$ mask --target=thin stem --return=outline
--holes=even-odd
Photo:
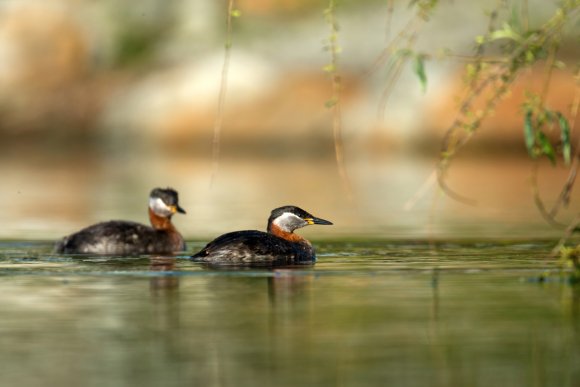
[[[414,35],[419,28],[419,26],[422,21],[418,14],[417,14],[410,18],[406,24],[392,41],[388,43],[388,44],[374,61],[369,69],[365,71],[364,75],[369,76],[377,71],[382,66],[392,53],[398,45],[399,41],[403,39],[405,36]]]
[[[436,176],[437,178],[436,170],[433,170],[429,176],[415,193],[404,203],[403,208],[405,211],[409,211],[413,209],[416,204],[427,192],[436,182]]]
[[[388,4],[386,21],[385,32],[385,38],[387,42],[391,39],[390,38],[392,24],[394,9],[394,0],[387,0],[387,4]]]
[[[399,77],[403,69],[403,65],[407,62],[407,58],[399,58],[395,63],[392,68],[389,72],[389,76],[387,80],[380,98],[378,108],[378,121],[383,123],[384,119],[385,113],[388,100],[393,90],[394,85]]]
[[[226,24],[226,41],[224,53],[224,60],[222,68],[217,110],[216,118],[214,122],[212,146],[212,172],[210,182],[210,187],[212,186],[218,171],[219,167],[221,136],[223,123],[225,100],[227,92],[227,88],[232,42],[232,12],[234,8],[234,0],[228,0]]]
[[[447,183],[447,178],[446,180],[447,175],[448,165],[445,163],[440,163],[438,168],[436,169],[437,173],[437,178],[438,184],[442,192],[443,192],[449,197],[457,201],[469,205],[474,206],[478,203],[475,200],[459,194],[450,188]]]
[[[522,26],[524,31],[528,31],[529,29],[529,11],[528,0],[523,0],[522,5],[522,18],[523,24]]]
[[[546,76],[544,77],[544,81],[541,92],[540,97],[540,106],[545,106],[545,101],[549,92],[556,56],[557,51],[557,47],[551,46],[546,66],[547,66]]]
[[[578,170],[580,166],[580,136],[578,136],[571,167],[566,181],[555,204],[550,212],[551,217],[555,218],[559,210],[561,205],[567,206],[569,202],[572,189],[574,185]],[[580,99],[580,85],[577,84],[576,93],[571,109],[571,123],[570,127],[574,130],[577,120],[579,111]]]
[[[547,211],[543,201],[540,196],[539,191],[538,176],[539,162],[535,161],[532,168],[531,178],[531,182],[534,200],[535,204],[543,218],[551,225],[556,228],[565,228],[565,225],[556,221],[555,217]]]
[[[574,154],[567,179],[562,188],[558,197],[551,210],[548,212],[540,195],[539,195],[537,179],[537,161],[534,165],[532,172],[532,184],[535,204],[543,218],[551,225],[562,228],[567,226],[555,220],[562,205],[567,206],[570,200],[570,196],[574,185],[580,163],[580,138],[579,136],[576,144]],[[579,111],[580,101],[580,86],[577,79],[576,93],[570,110],[571,118],[571,127],[573,131],[576,124]],[[543,105],[546,92],[545,89],[542,98],[542,105]],[[575,231],[573,228],[571,232]]]
[[[560,13],[556,13],[551,19],[547,21],[541,30],[542,34],[532,34],[508,56],[508,63],[497,65],[495,70],[476,87],[470,87],[470,94],[466,96],[457,114],[456,118],[446,132],[442,146],[442,157],[438,170],[438,181],[445,193],[456,199],[463,197],[450,190],[445,181],[447,168],[451,157],[471,139],[473,135],[480,127],[481,123],[493,109],[499,100],[508,90],[508,86],[512,84],[520,70],[521,65],[516,64],[518,59],[533,45],[543,45],[561,31],[565,23],[565,18],[561,17]],[[483,113],[470,123],[467,114],[471,109],[473,101],[490,85],[497,80],[501,83],[491,97],[487,99],[486,106]],[[457,130],[464,127],[469,129],[469,133],[461,139],[457,139]],[[577,12],[579,8],[574,8],[568,3],[567,11],[570,17]]]
[[[332,108],[333,122],[333,134],[335,151],[335,155],[338,171],[346,193],[349,200],[353,201],[353,189],[347,172],[345,166],[343,145],[342,136],[341,104],[339,99]],[[335,84],[334,80],[332,84]]]
[[[380,98],[378,110],[378,121],[383,122],[387,104],[389,98],[393,90],[395,84],[397,80],[398,80],[406,62],[408,62],[409,56],[407,55],[400,55],[396,60],[394,64],[388,70],[387,76],[387,80]],[[404,50],[410,51],[416,42],[417,36],[416,32],[414,32],[408,37],[407,44]]]
[[[340,99],[341,87],[341,78],[338,72],[338,55],[339,51],[338,40],[338,27],[335,14],[336,8],[336,0],[330,0],[329,5],[325,12],[328,23],[331,29],[331,35],[329,41],[329,47],[331,54],[331,68],[332,98],[331,100],[333,136],[335,153],[335,157],[339,174],[349,201],[353,201],[353,189],[345,166],[344,155],[344,150],[342,136],[341,97]]]
[[[571,237],[573,233],[578,231],[578,227],[580,226],[580,214],[577,214],[573,220],[569,224],[564,234],[558,243],[553,249],[550,255],[552,258],[558,255],[561,249],[569,238]]]

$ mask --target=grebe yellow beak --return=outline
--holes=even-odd
[[[177,212],[184,214],[186,214],[186,211],[178,205],[172,205],[174,206],[169,206],[169,208],[172,214],[175,214]]]
[[[329,221],[320,218],[312,217],[310,218],[304,218],[305,221],[310,225],[316,224],[321,225],[333,225],[333,223]]]

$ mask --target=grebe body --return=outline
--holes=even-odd
[[[206,245],[202,250],[192,256],[193,260],[212,264],[227,265],[288,265],[313,264],[316,260],[314,248],[308,240],[293,232],[297,229],[311,224],[332,225],[329,221],[315,217],[307,212],[295,206],[284,206],[273,210],[268,220],[267,232],[248,230],[232,232],[222,235]]]
[[[116,220],[98,223],[85,228],[75,233],[65,237],[56,244],[56,253],[73,254],[131,255],[142,254],[168,254],[185,250],[185,243],[183,238],[171,221],[171,216],[177,212],[186,214],[184,210],[178,205],[178,193],[170,188],[163,189],[157,187],[151,191],[149,201],[149,217],[151,226],[129,221]]]

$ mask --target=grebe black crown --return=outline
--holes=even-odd
[[[184,240],[171,221],[171,216],[177,212],[185,214],[185,210],[178,205],[178,192],[171,188],[155,188],[150,192],[149,201],[149,218],[151,226],[130,221],[114,220],[103,222],[92,225],[65,237],[56,243],[56,252],[70,254],[94,254],[125,255],[154,253],[159,254],[172,253],[186,249]]]
[[[187,212],[179,206],[178,201],[178,195],[177,191],[169,187],[165,188],[156,188],[151,191],[150,196],[150,200],[149,205],[154,212],[162,216],[170,216],[177,212],[184,214]]]
[[[272,225],[276,225],[285,231],[290,232],[294,231],[295,229],[314,224],[327,225],[332,225],[332,222],[316,217],[304,210],[296,206],[288,205],[273,209],[268,220],[267,229],[271,232]]]

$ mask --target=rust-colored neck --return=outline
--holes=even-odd
[[[180,251],[185,249],[185,244],[183,238],[172,223],[170,217],[162,217],[156,214],[149,208],[149,214],[150,222],[153,228],[158,231],[165,235],[168,239],[169,247],[171,252]],[[166,239],[161,238],[162,242]]]
[[[274,224],[270,224],[268,228],[268,232],[274,235],[291,242],[306,243],[304,242],[309,243],[304,238],[299,235],[292,232],[288,232],[283,230],[278,226]]]
[[[149,210],[149,216],[150,222],[153,228],[159,230],[170,230],[175,231],[175,228],[171,222],[170,218],[166,217],[162,217],[154,213],[152,209],[150,207]]]

